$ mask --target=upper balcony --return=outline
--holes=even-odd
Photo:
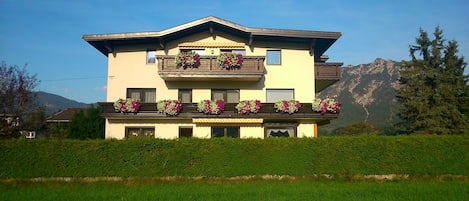
[[[200,66],[196,68],[181,68],[176,66],[175,59],[175,55],[171,56],[160,56],[156,56],[158,63],[158,74],[165,80],[170,81],[193,80],[201,80],[205,81],[210,80],[230,80],[253,81],[257,81],[261,79],[265,72],[264,64],[265,56],[243,56],[243,63],[240,68],[227,70],[227,69],[219,67],[217,63],[217,56],[200,56]]]
[[[319,63],[315,63],[315,78],[316,92],[319,92],[323,90],[329,86],[340,80],[342,76],[342,70],[341,65],[342,67],[343,63],[333,62],[335,63],[328,63],[330,62],[325,63],[321,63],[317,62]]]

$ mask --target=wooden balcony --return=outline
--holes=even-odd
[[[217,63],[217,56],[201,56],[200,61],[201,65],[197,68],[181,68],[176,66],[175,60],[175,56],[157,56],[158,66],[158,73],[164,80],[171,81],[196,80],[206,81],[209,80],[229,80],[252,81],[258,81],[264,76],[264,63],[265,57],[261,56],[243,56],[243,63],[241,67],[237,69],[233,69],[229,70],[219,67]]]
[[[235,110],[236,103],[225,103],[225,109],[220,115],[207,115],[197,111],[197,103],[182,103],[182,109],[177,116],[168,116],[157,112],[156,107],[156,103],[142,103],[139,112],[134,114],[124,114],[115,112],[112,102],[102,102],[98,103],[101,108],[103,117],[110,119],[149,119],[172,120],[180,121],[179,120],[199,118],[234,118],[238,119],[249,118],[261,118],[265,121],[283,121],[287,122],[303,120],[306,119],[313,120],[320,124],[327,123],[332,119],[337,119],[338,114],[327,113],[323,115],[312,110],[312,103],[301,103],[302,106],[297,113],[291,114],[279,113],[275,111],[274,103],[262,103],[262,107],[258,114],[251,114],[247,115],[243,114],[238,114],[236,108]]]
[[[343,63],[315,63],[315,76],[316,92],[319,92],[331,85],[340,80],[342,76],[342,67]]]

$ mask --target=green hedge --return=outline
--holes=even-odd
[[[125,140],[95,140],[89,141],[67,140],[8,140],[0,141],[0,178],[64,177],[135,176],[149,177],[162,176],[216,176],[220,177],[246,175],[288,175],[297,176],[319,174],[359,175],[378,174],[442,175],[440,174],[469,175],[469,136],[399,136],[395,137],[373,136],[361,136],[359,137],[325,137],[313,139],[284,138],[270,139],[190,139],[168,140],[145,139]]]

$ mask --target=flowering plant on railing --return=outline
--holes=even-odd
[[[120,98],[116,101],[115,101],[113,105],[116,112],[127,113],[136,113],[139,111],[140,107],[140,103],[138,100],[130,98],[124,99]]]
[[[179,52],[175,57],[175,62],[177,67],[181,67],[185,69],[188,68],[198,68],[200,65],[200,56],[196,52],[192,51],[188,52]]]
[[[260,100],[243,100],[245,101],[241,101],[234,107],[239,111],[237,112],[241,114],[258,113],[262,106]]]
[[[275,110],[276,108],[276,112],[287,113],[292,114],[298,111],[301,106],[300,102],[299,101],[291,100],[289,101],[283,100],[279,101],[277,101],[274,105]]]
[[[312,110],[318,112],[322,113],[320,114],[324,114],[327,112],[334,113],[338,113],[340,110],[340,104],[338,100],[336,100],[336,97],[325,97],[327,98],[323,99],[317,98],[319,99],[314,99],[312,105]]]
[[[222,68],[231,69],[236,68],[240,68],[243,62],[243,58],[241,54],[229,53],[221,53],[217,58],[217,62],[220,67]]]
[[[216,101],[210,100],[203,100],[199,102],[197,106],[197,110],[206,114],[218,114],[222,113],[225,107],[225,104],[223,100],[214,100]]]
[[[166,114],[167,115],[174,116],[178,115],[182,108],[182,105],[180,101],[178,100],[161,100],[157,102],[157,111],[160,113]]]

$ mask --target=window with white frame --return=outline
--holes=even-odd
[[[204,55],[205,55],[205,49],[182,49],[179,51],[184,52],[190,52],[192,51],[196,53],[201,56]]]
[[[129,98],[131,98],[139,100],[142,102],[147,102],[151,103],[156,102],[156,88],[128,88],[126,97]]]
[[[266,61],[267,59],[267,65],[280,65],[281,63],[281,50],[267,50]]]
[[[294,89],[267,89],[266,92],[266,102],[270,103],[274,103],[281,100],[294,100]]]
[[[246,50],[244,49],[221,49],[220,52],[223,53],[228,53],[241,54],[243,56],[247,55],[246,54]]]
[[[155,128],[153,127],[125,127],[125,134],[126,138],[143,137],[155,137]]]
[[[266,138],[273,137],[296,137],[297,135],[297,124],[295,123],[265,123],[264,126],[264,135]]]

